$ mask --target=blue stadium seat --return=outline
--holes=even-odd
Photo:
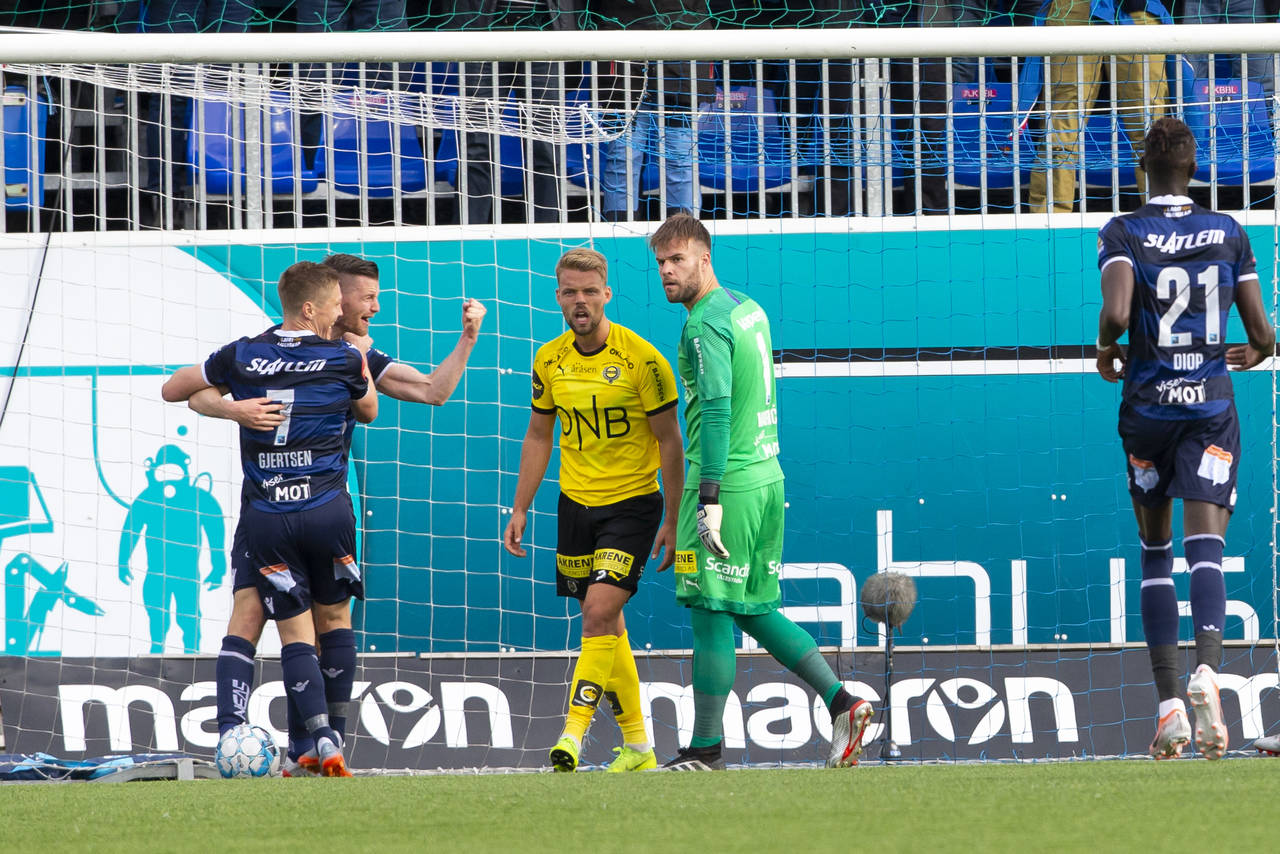
[[[1209,81],[1197,80],[1192,84],[1192,94],[1185,107],[1185,121],[1196,137],[1198,166],[1195,178],[1208,182],[1215,173],[1219,182],[1241,183],[1246,178],[1251,185],[1271,181],[1275,176],[1275,140],[1266,97],[1259,82],[1234,79],[1215,81],[1212,99],[1209,94]],[[1245,159],[1247,145],[1247,171]]]
[[[328,165],[323,151],[317,156],[316,171],[320,177],[331,177],[335,189],[343,193],[360,194],[362,190],[369,198],[383,198],[393,196],[397,186],[404,193],[420,192],[427,187],[426,161],[415,126],[379,119],[356,117],[357,98],[364,100],[359,106],[374,113],[387,109],[386,99],[397,97],[393,93],[366,89],[362,93],[346,93],[335,98],[335,109],[330,119],[322,124],[321,144],[332,148],[333,176],[326,176]],[[398,138],[399,156],[395,157],[393,134]],[[400,179],[397,184],[395,171],[398,165]],[[326,136],[331,132],[333,137],[331,143]]]
[[[501,195],[506,196],[518,196],[523,194],[524,184],[523,162],[524,154],[522,139],[512,136],[499,136],[499,157],[501,165]],[[458,131],[444,128],[441,133],[434,165],[434,179],[457,188],[458,157]],[[456,96],[459,92],[457,63],[440,64],[436,63],[433,68],[433,90],[438,94]],[[509,102],[505,112],[506,116],[514,120],[518,117],[514,102]],[[456,115],[441,118],[456,121]]]
[[[499,154],[501,165],[501,192],[503,196],[521,196],[524,191],[524,174],[523,170],[524,154],[522,138],[513,136],[499,136]],[[435,167],[435,178],[457,188],[458,158],[458,132],[451,129],[441,131],[440,144],[436,154]]]
[[[951,143],[954,181],[960,186],[981,187],[985,156],[986,183],[989,188],[1011,188],[1014,184],[1014,131],[1016,116],[1012,99],[1013,86],[1009,83],[987,82],[984,89],[977,84],[953,83],[951,110],[953,125]],[[1020,183],[1025,186],[1036,156],[1034,146],[1025,132],[1018,135],[1017,171],[1021,172]],[[938,147],[945,153],[945,142]]]
[[[41,205],[43,197],[43,180],[45,168],[45,144],[49,105],[42,94],[37,96],[34,126],[32,121],[30,96],[26,87],[11,85],[5,88],[3,95],[4,174],[6,208],[25,209]],[[31,154],[34,146],[36,159],[33,165]]]
[[[244,133],[245,109],[243,105],[233,105],[224,100],[198,101],[199,112],[192,110],[192,133],[188,134],[187,147],[188,163],[204,176],[206,192],[212,195],[229,195],[233,192],[232,185],[233,175],[238,176],[240,191],[244,190],[246,178]],[[301,193],[309,193],[317,188],[316,176],[303,167],[299,181],[295,181],[294,158],[296,151],[300,155],[294,133],[295,117],[286,95],[273,93],[271,106],[263,114],[268,126],[268,145],[272,194],[292,194],[297,183]],[[238,146],[238,161],[233,158],[233,144]],[[267,173],[267,163],[265,159],[262,165],[263,179]]]
[[[772,91],[765,88],[757,104],[757,89],[753,86],[740,86],[729,89],[728,143],[729,151],[728,173],[733,193],[758,191],[762,179],[765,188],[777,187],[790,182],[793,159],[784,122],[777,112],[775,97]],[[699,180],[703,186],[722,191],[726,185],[724,91],[717,86],[715,102],[700,111],[697,136]]]

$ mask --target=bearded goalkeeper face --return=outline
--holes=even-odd
[[[673,242],[655,249],[655,256],[665,295],[670,303],[681,303],[690,308],[714,283],[714,275],[711,268],[709,248],[692,239],[687,239],[678,243]]]

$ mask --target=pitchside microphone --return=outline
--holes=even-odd
[[[892,718],[891,688],[893,672],[893,641],[894,629],[900,627],[909,617],[917,600],[917,594],[913,578],[900,573],[890,572],[879,572],[865,582],[861,590],[860,603],[865,616],[885,625],[885,689],[884,693],[885,725],[880,756],[881,761],[901,759],[901,751],[892,738],[891,730]]]

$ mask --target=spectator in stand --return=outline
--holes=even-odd
[[[468,100],[506,102],[513,90],[517,98],[527,102],[554,105],[563,104],[559,65],[546,61],[521,62],[517,61],[460,63],[459,76],[463,93]],[[452,25],[462,30],[544,30],[567,31],[580,29],[585,0],[458,0],[453,7]],[[465,189],[464,223],[493,223],[495,207],[501,204],[502,194],[496,134],[469,131],[465,135],[465,173],[460,166],[459,190]],[[536,140],[525,147],[532,155],[532,222],[555,222],[560,220],[560,186],[563,173],[554,143]]]
[[[1276,0],[1184,0],[1180,23],[1197,24],[1238,24],[1275,22],[1280,8]],[[1256,53],[1247,56],[1247,79],[1260,84],[1268,99],[1274,92],[1274,66],[1272,53]],[[1217,81],[1241,77],[1241,54],[1217,54],[1213,77]],[[1209,54],[1193,54],[1186,57],[1192,64],[1197,80],[1210,79]]]
[[[920,148],[918,160],[914,144],[905,146],[902,153],[905,162],[897,164],[905,169],[902,193],[898,196],[895,212],[906,214],[944,214],[948,212],[946,145],[946,112],[949,95],[946,83],[947,59],[942,57],[923,57],[918,60],[918,73],[912,59],[896,59],[890,64],[892,109],[899,127],[909,140],[919,136]],[[898,7],[886,9],[879,23],[883,26],[930,27],[953,25],[951,10],[944,0],[910,0]]]
[[[953,25],[957,27],[1028,25],[1032,23],[1042,3],[1038,0],[949,0],[947,11],[950,15]],[[975,84],[979,82],[978,63],[976,57],[957,57],[952,60],[952,79],[953,83]],[[988,75],[984,82],[992,82],[992,76]]]
[[[1055,57],[1049,62],[1046,87],[1050,114],[1046,158],[1053,172],[1051,189],[1046,168],[1039,168],[1030,175],[1029,205],[1031,212],[1072,212],[1076,194],[1076,171],[1081,149],[1079,113],[1089,111],[1097,100],[1104,68],[1110,67],[1109,56]],[[1141,159],[1147,127],[1165,112],[1167,90],[1164,56],[1123,55],[1115,57],[1115,104],[1137,160]],[[1045,25],[1053,26],[1104,24],[1156,25],[1173,22],[1165,8],[1155,0],[1051,0]],[[1138,193],[1145,198],[1146,180],[1140,165],[1136,168]]]
[[[634,116],[628,133],[602,146],[602,213],[605,220],[647,219],[643,212],[637,212],[644,155],[647,150],[658,155],[665,184],[665,218],[682,211],[698,216],[701,194],[693,179],[693,124],[699,103],[715,99],[714,66],[710,63],[609,61],[598,63],[600,104]],[[706,0],[600,0],[599,13],[607,26],[628,29],[657,30],[700,29],[711,25],[711,15]]]
[[[147,97],[147,117],[143,133],[141,158],[144,184],[141,201],[140,222],[145,226],[162,225],[164,221],[164,198],[174,196],[189,185],[189,172],[185,165],[188,129],[191,125],[192,99],[183,97],[169,97],[166,116],[163,96],[153,94]],[[105,22],[112,5],[115,10],[114,22],[109,27],[118,31],[139,31],[153,33],[246,32],[258,4],[256,0],[149,0],[144,4],[139,0],[126,0],[118,3],[103,3],[95,20]],[[163,144],[160,131],[162,124],[169,128],[168,151]],[[165,163],[169,163],[169,177],[165,177]]]
[[[295,8],[298,32],[394,31],[407,29],[406,0],[297,0]],[[389,89],[396,88],[392,65],[385,63],[368,63],[362,80],[358,66],[344,64],[304,63],[302,73],[308,80],[345,85]],[[303,112],[300,118],[299,129],[304,169],[314,168],[318,156],[323,117],[320,113]],[[408,69],[406,64],[400,72],[407,83]]]

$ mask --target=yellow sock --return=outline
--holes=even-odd
[[[574,669],[568,712],[563,734],[574,736],[581,743],[589,726],[597,705],[603,695],[605,683],[609,680],[618,639],[614,634],[582,638],[582,650]]]
[[[638,672],[629,642],[628,634],[624,632],[617,640],[612,663],[612,668],[605,690],[616,697],[615,717],[622,732],[626,744],[636,746],[649,744],[649,740],[641,707]]]

